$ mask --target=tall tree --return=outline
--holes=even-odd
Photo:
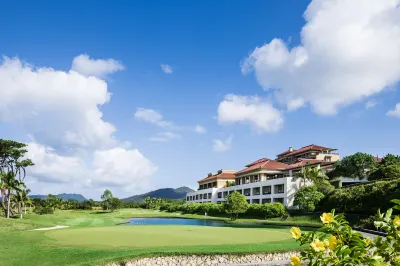
[[[314,183],[314,184],[322,182],[327,179],[327,177],[324,171],[318,167],[312,167],[308,165],[304,166],[303,166],[299,172],[295,173],[292,179],[293,182],[297,181],[299,178],[303,184],[303,186],[306,186],[306,182],[308,181]]]
[[[224,204],[224,208],[226,213],[230,215],[232,220],[233,220],[237,219],[239,214],[244,213],[246,212],[249,206],[249,204],[246,200],[245,196],[236,191],[228,195],[227,200]]]
[[[26,154],[27,152],[26,148],[27,144],[16,142],[16,141],[0,139],[0,169],[1,175],[3,180],[0,183],[1,187],[0,188],[2,196],[2,207],[8,218],[9,218],[11,210],[10,205],[14,190],[15,191],[24,184],[24,180],[26,176],[26,167],[34,165],[32,161],[26,158]],[[7,206],[5,206],[4,202],[5,194],[7,194]]]
[[[106,206],[107,211],[109,208],[109,202],[111,198],[113,198],[112,192],[108,189],[107,188],[101,196],[101,198],[105,204]]]
[[[352,155],[344,157],[343,159],[335,163],[336,173],[339,176],[358,178],[362,179],[369,176],[373,171],[375,171],[378,165],[375,159],[372,155],[364,153],[359,152]]]

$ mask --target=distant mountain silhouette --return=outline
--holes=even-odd
[[[122,199],[123,202],[140,202],[144,200],[147,197],[162,198],[178,200],[179,199],[183,199],[186,197],[186,193],[195,191],[187,187],[180,187],[175,189],[171,188],[164,188],[156,190],[143,194],[137,195]]]
[[[80,202],[81,202],[87,199],[86,198],[80,194],[71,194],[64,193],[56,195],[55,195],[56,197],[61,198],[64,200],[70,200],[68,199],[76,200]],[[36,198],[43,199],[47,199],[47,195],[29,195],[30,198]]]

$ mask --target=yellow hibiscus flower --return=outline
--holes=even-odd
[[[292,256],[290,259],[291,263],[291,265],[296,266],[300,266],[301,264],[301,260],[300,258],[296,256]]]
[[[325,224],[328,224],[332,222],[333,220],[334,222],[334,217],[332,213],[323,213],[321,217],[320,216],[321,221]]]
[[[393,221],[396,226],[400,227],[400,216],[396,216]]]
[[[301,235],[301,231],[300,228],[296,227],[292,227],[290,231],[292,235],[293,238],[295,239],[299,239]]]
[[[325,249],[325,247],[323,242],[317,239],[315,239],[310,245],[314,250],[318,252],[326,250]]]
[[[369,238],[365,238],[364,240],[363,238],[363,241],[367,247],[371,244],[371,240]]]
[[[337,247],[338,243],[338,241],[335,236],[331,235],[328,240],[329,244],[329,246],[328,244],[329,249],[333,250]]]

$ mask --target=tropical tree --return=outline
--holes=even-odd
[[[113,197],[108,200],[109,202],[110,207],[111,211],[113,211],[122,207],[123,203],[121,200],[115,197]]]
[[[244,213],[246,212],[249,206],[249,204],[246,200],[245,196],[236,191],[228,195],[227,200],[224,204],[224,208],[226,213],[230,215],[232,220],[233,220],[237,219],[239,214]]]
[[[342,176],[362,179],[369,176],[372,172],[376,171],[378,165],[375,159],[372,155],[364,153],[358,152],[352,155],[347,156],[340,160],[335,163],[335,176]]]
[[[101,196],[101,198],[105,204],[106,206],[107,211],[109,208],[109,201],[112,197],[113,198],[112,192],[108,189],[107,188]]]
[[[11,206],[11,200],[12,194],[14,190],[18,189],[19,185],[18,181],[15,178],[15,176],[13,172],[12,171],[6,172],[2,171],[0,174],[4,188],[6,192],[7,204],[6,214],[7,218],[10,218],[10,213],[12,213]]]
[[[308,165],[304,166],[306,167],[302,167],[300,171],[294,174],[292,181],[295,182],[300,179],[303,184],[303,186],[305,186],[307,181],[314,183],[314,184],[322,182],[327,179],[327,177],[324,171],[318,167],[312,167]]]
[[[305,187],[301,187],[296,193],[294,199],[294,205],[298,207],[300,211],[308,211],[310,212],[315,211],[317,205],[322,198],[324,198],[324,194],[318,191],[316,186],[309,186]]]

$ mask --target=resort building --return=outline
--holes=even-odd
[[[244,195],[249,203],[267,203],[280,202],[289,208],[293,206],[294,196],[301,185],[299,180],[293,181],[294,173],[300,171],[303,166],[308,165],[329,171],[333,169],[335,160],[336,161],[340,158],[339,154],[333,153],[337,149],[328,148],[316,145],[309,145],[296,150],[291,148],[287,151],[278,155],[276,160],[272,160],[267,158],[263,158],[248,164],[241,171],[225,170],[221,170],[216,173],[211,173],[205,178],[198,181],[200,187],[197,191],[188,193],[186,197],[187,202],[206,202],[221,203],[225,201],[227,196],[235,191]]]

